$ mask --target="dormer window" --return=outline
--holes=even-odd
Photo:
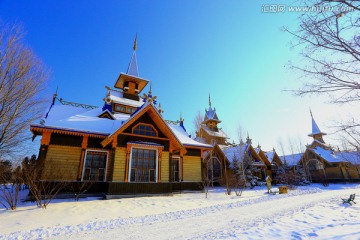
[[[148,124],[140,123],[134,127],[132,131],[133,134],[149,136],[155,137],[157,136],[157,132],[155,128],[152,125]]]
[[[114,104],[114,111],[128,114],[131,114],[136,111],[136,108],[134,107],[127,106],[119,104]]]

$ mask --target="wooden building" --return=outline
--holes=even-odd
[[[325,180],[334,182],[335,181],[356,181],[360,180],[360,156],[359,152],[355,151],[347,152],[336,151],[329,145],[325,143],[323,137],[327,133],[323,133],[319,128],[313,117],[312,113],[311,114],[312,123],[312,132],[308,136],[313,138],[313,142],[307,146],[306,150],[301,160],[302,160],[308,175],[310,181],[321,181]]]
[[[51,105],[43,119],[37,124],[32,124],[30,128],[33,134],[41,136],[41,143],[38,160],[43,163],[42,179],[50,181],[89,181],[101,183],[101,191],[111,194],[161,193],[187,189],[198,189],[202,174],[202,162],[205,152],[211,149],[210,145],[198,142],[190,138],[183,124],[183,120],[172,122],[164,120],[161,107],[156,102],[156,97],[152,96],[151,87],[148,94],[140,95],[149,82],[139,76],[136,55],[136,43],[135,41],[133,54],[126,73],[121,73],[116,81],[113,89],[106,87],[106,94],[102,107],[97,107],[63,101],[55,95]]]
[[[225,146],[216,144],[213,148],[211,152],[206,155],[204,159],[204,167],[207,172],[207,177],[212,180],[216,181],[225,175],[225,171],[231,171],[231,166],[235,157],[240,164],[247,157],[250,161],[252,166],[251,167],[253,170],[253,175],[257,177],[261,180],[265,180],[266,176],[272,176],[271,169],[271,164],[266,157],[264,153],[258,150],[253,148],[251,144],[251,140],[248,138],[246,143],[242,143],[237,145],[229,145]]]
[[[312,143],[306,146],[305,152],[301,153],[295,153],[280,157],[281,161],[294,171],[298,168],[303,168],[309,181],[316,182],[320,182],[327,181],[331,182],[348,181],[360,181],[360,153],[357,151],[335,151],[330,145],[326,144],[323,137],[327,134],[320,130],[311,112],[310,112],[312,123],[312,131],[308,136],[313,138]]]

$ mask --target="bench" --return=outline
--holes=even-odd
[[[355,194],[351,194],[348,199],[343,199],[342,197],[343,203],[343,204],[347,203],[351,205],[353,204],[351,203],[352,201],[355,205],[357,203],[354,201],[355,197]]]
[[[275,195],[277,192],[279,195],[280,192],[278,188],[271,188],[269,192],[269,194]]]

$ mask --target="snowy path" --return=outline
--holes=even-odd
[[[139,218],[140,224],[135,220],[127,223],[115,221],[97,225],[93,227],[96,231],[82,232],[65,237],[71,239],[139,239],[198,239],[239,238],[258,239],[269,234],[261,231],[261,225],[275,224],[274,228],[273,237],[280,237],[290,239],[301,239],[301,237],[312,237],[319,236],[312,231],[318,229],[316,225],[313,229],[308,229],[308,225],[306,224],[305,234],[295,230],[290,236],[285,236],[280,232],[287,233],[284,228],[290,228],[283,224],[277,225],[276,222],[285,216],[290,219],[296,213],[307,210],[312,207],[326,202],[330,205],[344,207],[340,205],[340,197],[348,194],[352,191],[346,190],[339,191],[329,191],[317,193],[302,193],[286,195],[266,196],[260,198],[253,201],[238,202],[234,203],[192,210],[183,211]],[[360,222],[353,227],[359,229]],[[334,236],[334,231],[331,229],[331,236]],[[355,216],[360,221],[360,214]],[[356,239],[360,238],[360,232],[355,239]],[[268,226],[264,230],[269,231]],[[328,234],[325,238],[329,238]]]
[[[340,198],[355,192],[360,197],[360,187],[345,189],[325,189],[313,188],[291,191],[284,195],[268,195],[261,192],[257,196],[236,198],[229,202],[214,201],[212,205],[204,205],[191,208],[183,206],[187,203],[182,201],[193,201],[197,203],[207,202],[211,203],[211,199],[205,200],[201,194],[201,199],[187,195],[173,197],[139,199],[129,200],[138,204],[143,203],[142,209],[146,214],[138,215],[108,218],[104,220],[84,221],[78,224],[65,225],[61,224],[24,231],[13,232],[8,235],[0,236],[6,239],[133,239],[215,239],[223,238],[230,239],[281,239],[306,239],[310,238],[325,239],[360,239],[360,204],[350,206],[341,204]],[[159,207],[160,213],[156,209],[146,212],[145,210],[152,205],[163,205],[168,201],[173,207]],[[211,194],[210,197],[216,198],[215,194]],[[123,203],[124,205],[130,207],[129,203]],[[120,208],[113,210],[120,212]],[[93,211],[95,217],[97,212]]]

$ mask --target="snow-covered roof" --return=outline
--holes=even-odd
[[[281,156],[279,157],[284,165],[285,161],[288,166],[294,166],[298,165],[298,164],[301,159],[303,155],[303,153],[294,153],[296,154],[292,154]]]
[[[211,148],[212,146],[208,144],[198,142],[191,138],[184,128],[179,125],[171,124],[172,123],[167,123],[171,130],[181,143],[186,146],[194,146],[207,147]]]
[[[212,130],[204,124],[201,124],[201,128],[203,128],[207,134],[209,134],[211,136],[223,138],[227,138],[227,135],[220,129],[217,131],[219,132],[215,131]]]
[[[266,156],[270,163],[272,163],[273,159],[275,155],[275,151],[273,150],[271,151],[264,152],[265,156]]]
[[[119,91],[113,90],[109,90],[109,94],[111,95],[107,96],[113,101],[116,103],[127,105],[127,106],[138,107],[142,106],[144,103],[142,98],[141,97],[138,101],[129,99],[123,97],[123,93]]]
[[[356,151],[351,151],[353,152],[335,152],[336,157],[343,160],[345,162],[351,162],[351,163],[356,165],[360,165],[360,153]]]
[[[129,118],[129,115],[120,113],[114,114],[115,120],[113,120],[106,118],[100,118],[98,117],[103,111],[101,107],[89,110],[79,107],[75,107],[68,105],[53,105],[48,115],[43,124],[34,124],[41,127],[45,127],[60,129],[79,131],[94,133],[98,133],[107,135],[113,132],[120,127],[125,120]]]
[[[127,114],[119,113],[113,114],[115,121],[107,118],[100,118],[98,117],[103,111],[101,107],[89,110],[79,107],[75,107],[68,105],[53,105],[48,115],[43,124],[33,124],[33,126],[76,131],[93,133],[107,135],[113,134],[116,131],[124,124],[128,122],[132,118],[139,114],[139,110],[131,116]],[[187,146],[207,147],[211,149],[211,145],[198,142],[191,138],[184,128],[179,125],[171,124],[166,123],[172,132],[182,145]],[[141,107],[143,108],[151,104],[148,102]]]
[[[223,152],[227,159],[231,162],[233,161],[234,156],[240,161],[242,161],[245,153],[248,149],[250,145],[248,144],[244,145],[241,145],[233,146],[222,149]]]
[[[360,157],[358,152],[336,152],[330,149],[324,149],[320,147],[316,147],[312,149],[310,149],[310,150],[327,161],[327,162],[332,163],[345,162],[349,162],[355,164],[360,164]]]
[[[208,110],[205,109],[205,114],[204,121],[213,120],[218,121],[216,122],[220,122],[216,113],[216,109],[214,108],[213,110],[211,106],[210,105]]]

